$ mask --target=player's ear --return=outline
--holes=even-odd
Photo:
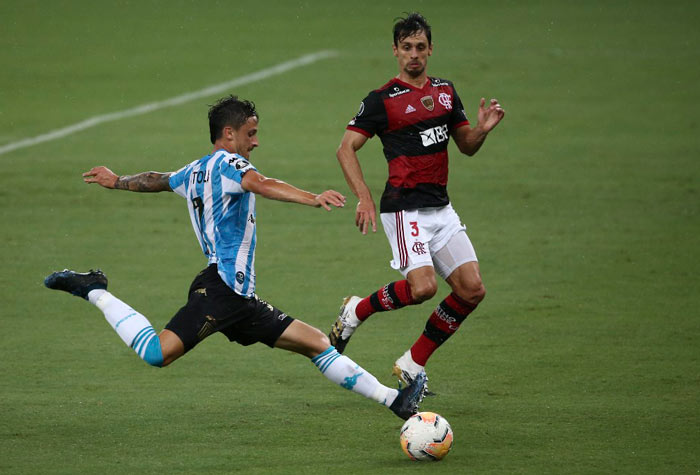
[[[397,46],[393,43],[392,42],[392,47],[393,55],[396,57],[398,57],[398,50]]]

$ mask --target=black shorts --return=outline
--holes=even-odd
[[[281,335],[294,319],[256,296],[252,298],[245,298],[235,293],[219,276],[216,264],[212,264],[198,274],[190,286],[187,304],[180,309],[165,327],[176,334],[183,341],[186,353],[209,335],[219,331],[231,340],[245,346],[260,342],[272,347]]]

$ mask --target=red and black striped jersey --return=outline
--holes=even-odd
[[[369,93],[363,101],[357,114],[348,124],[347,129],[358,132],[370,138],[376,134],[382,142],[385,156],[388,163],[389,175],[380,203],[380,212],[392,212],[409,209],[446,206],[449,202],[447,191],[448,167],[448,154],[447,150],[450,134],[458,127],[469,124],[461,101],[451,81],[430,76],[425,85],[419,89],[396,78],[392,79],[382,87]]]

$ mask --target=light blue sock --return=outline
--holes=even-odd
[[[144,361],[153,366],[161,367],[163,362],[163,356],[159,338],[151,325],[143,329],[134,339],[134,340],[130,346]]]

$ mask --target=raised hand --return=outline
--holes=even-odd
[[[487,133],[495,127],[501,120],[506,113],[499,103],[497,99],[491,99],[488,107],[484,107],[486,103],[485,98],[481,98],[478,114],[478,125]]]

